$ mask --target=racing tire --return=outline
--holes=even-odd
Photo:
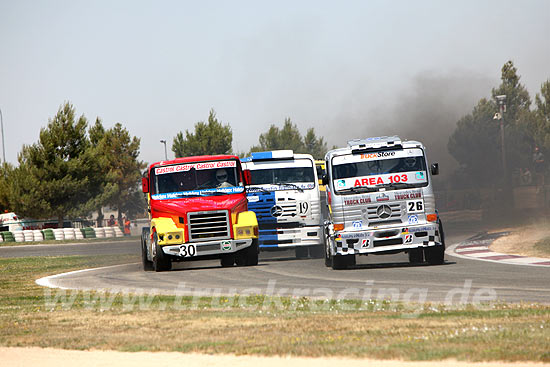
[[[235,262],[237,266],[254,266],[258,264],[259,248],[258,239],[253,239],[252,244],[248,247],[238,252],[235,257]]]
[[[155,271],[158,272],[171,270],[172,266],[171,260],[165,255],[162,249],[158,244],[158,237],[156,231],[153,235],[153,244],[151,245],[155,247],[155,253],[153,257],[153,266]]]
[[[311,258],[318,259],[323,258],[325,249],[323,244],[319,244],[321,245],[309,246],[309,254]]]
[[[325,256],[325,266],[328,267],[332,267],[332,257],[330,253],[330,242],[328,238],[325,238],[324,248]]]
[[[325,254],[325,266],[328,267],[332,267],[332,257],[331,259],[330,255]]]
[[[444,263],[444,259],[445,247],[442,243],[441,245],[431,246],[433,247],[428,247],[424,249],[424,255],[426,259],[427,262],[431,265],[440,265]]]
[[[220,258],[220,263],[222,267],[232,267],[235,263],[235,255],[233,254],[229,254],[231,255],[225,255]]]
[[[438,221],[439,230],[439,234],[441,242],[443,246],[444,248],[445,246],[445,237],[443,229],[443,226],[440,218]]]
[[[352,266],[356,264],[355,255],[336,255],[332,257],[332,269],[336,270],[340,270],[345,269]]]
[[[418,263],[422,263],[424,260],[424,256],[422,248],[418,248],[414,249],[410,249],[408,253],[409,263],[413,264]]]
[[[149,240],[150,236],[150,230],[148,227],[144,227],[143,229],[142,227],[141,245],[141,249],[142,261],[144,271],[150,271],[154,270],[153,263],[152,261],[148,260],[147,253],[147,244]]]
[[[424,251],[424,255],[428,263],[432,265],[440,265],[444,263],[445,245],[445,238],[443,230],[443,226],[441,221],[439,218],[438,222],[439,230],[439,237],[442,244],[425,248]]]
[[[295,249],[295,254],[297,259],[304,259],[308,257],[308,248],[304,246],[297,246]]]

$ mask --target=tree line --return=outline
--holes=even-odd
[[[140,178],[147,164],[139,160],[140,139],[132,136],[119,122],[109,129],[104,127],[100,118],[96,118],[95,123],[91,125],[85,116],[77,117],[74,106],[67,101],[40,131],[38,142],[23,146],[18,156],[18,166],[4,162],[0,168],[0,210],[13,211],[24,217],[39,219],[56,218],[60,227],[66,217],[86,217],[96,211],[98,215],[98,224],[103,222],[103,207],[108,206],[118,211],[119,224],[123,214],[131,218],[144,213],[147,204],[140,188]],[[176,157],[232,153],[232,133],[230,125],[224,124],[217,119],[215,111],[211,110],[207,122],[196,122],[193,131],[178,132],[173,140],[172,149]],[[315,135],[313,128],[309,129],[305,136],[301,135],[296,125],[286,118],[282,130],[272,125],[268,131],[260,136],[260,144],[251,150],[293,149],[297,152],[310,153],[320,158],[327,152],[326,142]]]
[[[535,97],[535,105],[533,109],[531,98],[525,86],[520,82],[521,78],[513,62],[508,60],[501,69],[501,84],[491,90],[491,98],[481,98],[471,112],[460,119],[448,142],[448,151],[461,164],[450,180],[451,186],[457,188],[480,187],[498,187],[509,186],[518,180],[520,173],[528,170],[534,174],[545,176],[547,168],[546,163],[535,163],[534,154],[537,147],[544,158],[550,151],[550,78],[543,82],[540,91]],[[505,96],[505,112],[500,116],[499,96]],[[501,121],[504,127],[504,147],[501,136]],[[504,165],[502,157],[504,149]]]
[[[78,117],[72,104],[66,102],[40,132],[38,142],[23,146],[18,156],[18,166],[5,163],[0,167],[0,210],[16,211],[20,215],[37,219],[56,218],[60,225],[67,216],[87,216],[97,211],[99,221],[103,219],[102,208],[107,205],[118,211],[119,223],[123,213],[131,217],[144,212],[146,203],[138,183],[146,164],[139,160],[140,139],[132,136],[119,122],[107,130],[99,117],[91,125],[85,116]],[[519,170],[534,169],[533,153],[537,146],[544,157],[550,150],[550,80],[545,81],[536,95],[534,109],[528,92],[523,84],[512,61],[508,61],[501,69],[501,84],[491,90],[491,98],[481,98],[471,112],[460,119],[448,142],[448,150],[461,166],[452,174],[449,186],[457,188],[470,187],[493,187],[510,181]],[[215,111],[211,109],[207,121],[198,121],[192,130],[177,133],[172,142],[172,150],[176,157],[232,153],[232,128],[217,118]],[[236,152],[241,158],[255,151],[290,149],[298,153],[308,153],[321,160],[328,149],[325,139],[316,135],[314,128],[309,128],[303,136],[291,119],[287,117],[280,128],[274,124],[259,136],[258,144],[253,146],[248,153]],[[503,114],[506,168],[501,164],[502,148],[500,136],[500,120],[494,118],[499,109],[497,96],[506,95],[506,110]]]

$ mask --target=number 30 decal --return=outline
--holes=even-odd
[[[424,210],[423,205],[423,201],[421,200],[417,200],[419,201],[407,201],[407,211],[408,213],[412,213],[423,212]]]
[[[186,245],[185,244],[180,246],[180,250],[179,255],[185,257],[192,257],[196,255],[196,249],[195,245],[192,244]]]

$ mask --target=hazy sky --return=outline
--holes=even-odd
[[[541,83],[550,77],[550,0],[476,1],[193,1],[44,1],[0,0],[0,108],[3,114],[6,160],[15,164],[22,145],[37,142],[40,130],[67,100],[92,123],[98,115],[107,128],[120,121],[132,134],[141,138],[141,159],[150,163],[163,158],[164,152],[160,139],[167,139],[169,154],[172,140],[177,132],[192,129],[195,123],[206,119],[212,107],[220,120],[232,126],[234,150],[247,151],[272,124],[281,124],[289,116],[303,132],[311,126],[332,145],[343,145],[348,139],[396,133],[408,138],[423,139],[436,155],[444,155],[448,137],[458,118],[470,111],[479,98],[489,96],[491,88],[498,86],[501,66],[509,59],[513,60],[532,97],[540,90]]]

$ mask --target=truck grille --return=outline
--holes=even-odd
[[[371,205],[367,206],[367,217],[370,224],[373,225],[401,223],[401,208],[400,203],[389,203],[387,204]]]
[[[291,198],[287,197],[289,198],[278,198],[277,203],[277,205],[281,207],[283,211],[281,217],[284,218],[290,218],[288,219],[295,217],[297,214],[297,206],[296,208],[297,203],[295,199]]]
[[[230,238],[229,220],[228,219],[227,211],[210,211],[206,212],[196,212],[188,214],[189,232],[189,240],[192,241],[206,240],[225,239]]]

